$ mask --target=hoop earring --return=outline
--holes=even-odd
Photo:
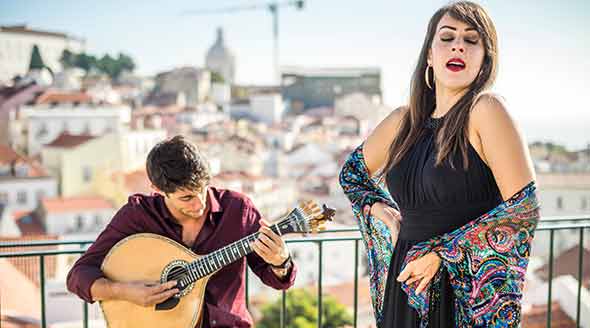
[[[431,85],[429,80],[429,76],[428,72],[430,67],[432,66],[428,65],[427,66],[425,72],[425,82],[428,88],[432,90],[433,89]],[[434,75],[433,78],[434,80]]]

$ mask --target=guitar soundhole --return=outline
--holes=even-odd
[[[180,260],[176,260],[168,264],[164,269],[161,276],[161,283],[167,282],[173,280],[180,281],[185,279],[187,275],[187,271],[186,267],[188,264],[188,262]],[[180,292],[174,296],[179,298],[188,294],[194,287],[194,283],[187,285],[179,285]]]

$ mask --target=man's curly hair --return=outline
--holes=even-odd
[[[210,168],[206,157],[199,151],[195,145],[188,141],[181,134],[161,142],[154,146],[148,155],[146,166],[149,179],[155,187],[167,194],[176,192],[178,190],[184,189],[202,191],[208,186],[211,178]]]

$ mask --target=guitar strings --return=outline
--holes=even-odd
[[[204,256],[204,257],[197,260],[198,261],[204,260],[209,257],[214,257],[219,255],[216,253],[222,253],[222,250],[226,248],[228,246],[226,246],[209,254]],[[256,232],[244,238],[249,242],[252,237],[254,240],[259,236],[260,232]],[[169,277],[169,280],[175,280],[185,275],[186,274],[181,272]],[[277,226],[281,223],[286,223],[288,224],[292,222],[297,219],[295,216],[294,218],[289,218],[287,221],[283,222],[279,222],[273,226]],[[193,269],[193,263],[195,263],[196,262],[192,262],[187,266],[192,267],[188,270]],[[304,218],[307,219],[309,215],[304,215]],[[236,243],[241,241],[239,240],[229,245]]]
[[[188,264],[189,270],[194,269],[192,264],[202,260],[204,261],[206,257],[213,257],[219,255],[215,253],[222,253],[224,249],[225,249],[229,246],[233,245],[235,243],[239,242],[244,239],[239,240],[229,245],[215,251],[207,255],[206,255],[199,259]],[[176,280],[186,275],[185,273],[181,272],[168,277],[168,281],[172,280]],[[278,227],[279,224],[289,224],[298,218],[294,217],[282,222],[273,225],[274,226]],[[260,234],[260,232],[255,232],[245,238],[248,242],[252,236],[255,240]],[[306,214],[302,210],[304,219],[307,222],[311,215]],[[199,279],[201,278],[203,277],[199,277]],[[272,227],[271,225],[271,231]]]

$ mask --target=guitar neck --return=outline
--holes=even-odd
[[[258,238],[259,232],[256,232],[198,259],[189,264],[187,268],[188,272],[185,283],[189,284],[211,274],[253,252],[251,245]],[[281,235],[292,232],[299,231],[304,228],[296,219],[303,214],[297,211],[293,211],[278,223],[269,227],[276,234]]]

